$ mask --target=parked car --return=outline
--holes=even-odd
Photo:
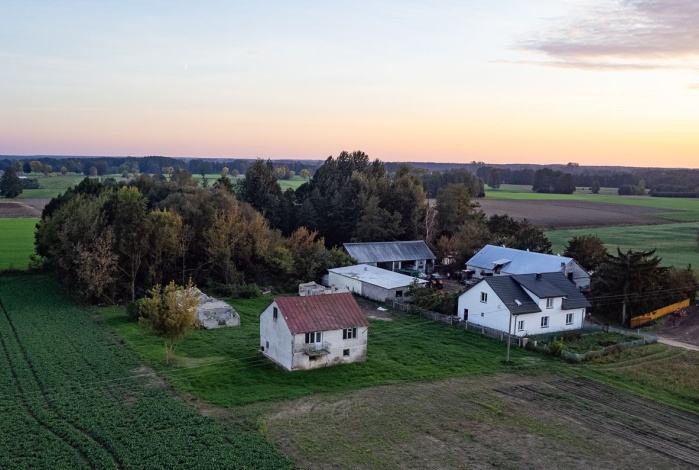
[[[443,289],[444,285],[444,279],[440,274],[434,273],[429,276],[429,284],[430,288]]]

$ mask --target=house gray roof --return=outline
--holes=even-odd
[[[510,311],[514,315],[541,312],[541,310],[538,306],[517,282],[510,276],[495,276],[493,277],[487,277],[480,282],[486,282]]]
[[[414,260],[434,260],[435,256],[422,240],[415,241],[402,241],[382,242],[360,243],[345,243],[344,247],[348,254],[360,264],[367,263]]]
[[[561,272],[554,272],[552,273],[541,273],[541,279],[537,280],[535,274],[512,276],[515,280],[533,293],[541,298],[556,297],[564,297],[562,307],[565,310],[590,307],[591,303],[587,299],[579,290],[576,285]],[[559,291],[562,295],[549,295],[555,291]],[[537,291],[541,293],[546,295],[538,295]]]
[[[546,298],[563,297],[562,309],[567,310],[591,307],[590,303],[578,289],[575,284],[571,281],[561,272],[542,273],[539,279],[536,274],[491,276],[486,277],[480,282],[486,282],[510,311],[514,315],[542,312],[539,307],[525,290],[525,289],[540,298]]]
[[[365,283],[375,285],[387,289],[391,289],[403,287],[408,287],[415,282],[420,285],[427,284],[426,280],[416,278],[388,270],[369,265],[355,265],[351,266],[328,269],[329,272],[358,280]]]
[[[498,265],[503,266],[501,272],[511,274],[545,273],[561,271],[562,264],[567,264],[574,259],[562,256],[539,253],[492,245],[486,245],[470,259],[466,263],[469,268],[473,267],[483,269],[493,270]]]

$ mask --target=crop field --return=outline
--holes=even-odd
[[[0,468],[44,468],[48,469],[111,468],[135,469],[146,468],[291,468],[291,463],[258,433],[225,428],[221,423],[203,416],[174,396],[164,382],[152,371],[142,366],[133,353],[96,323],[89,312],[75,306],[55,282],[47,276],[5,276],[0,278],[0,447]]]
[[[692,223],[677,223],[658,225],[622,227],[602,227],[582,229],[558,230],[550,230],[545,232],[552,244],[553,253],[563,253],[565,244],[574,236],[593,234],[601,238],[609,251],[615,253],[618,246],[623,252],[629,249],[642,250],[657,249],[657,255],[662,258],[662,265],[669,266],[686,267],[688,263],[699,267],[699,252],[697,248],[697,232],[699,228],[699,222]]]
[[[39,221],[35,218],[0,218],[0,270],[11,268],[16,269],[25,269],[29,266],[30,257],[34,252],[34,240],[33,236],[35,224]]]

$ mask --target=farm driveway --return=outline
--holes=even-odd
[[[499,468],[512,469],[527,468],[560,469],[695,468],[699,463],[699,416],[642,398],[633,394],[585,379],[562,379],[558,377],[525,377],[502,374],[488,377],[451,379],[437,382],[401,384],[366,389],[344,394],[317,395],[274,406],[267,415],[265,424],[270,439],[303,468],[326,469],[385,468],[424,469]]]
[[[545,228],[563,228],[626,225],[637,225],[670,223],[669,220],[655,215],[666,212],[674,211],[647,207],[585,201],[506,200],[490,199],[484,198],[477,201],[487,216],[507,214],[517,220],[527,219],[534,225]]]

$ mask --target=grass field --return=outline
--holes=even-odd
[[[127,321],[122,308],[116,307],[100,310],[100,316],[150,365],[166,376],[178,389],[220,406],[231,407],[259,401],[288,399],[321,392],[340,391],[391,383],[469,375],[479,375],[508,370],[527,370],[547,360],[539,355],[518,350],[513,351],[514,365],[504,365],[505,344],[486,339],[478,335],[431,322],[415,316],[400,316],[391,321],[372,320],[369,332],[369,349],[367,362],[307,371],[285,372],[259,354],[259,314],[272,298],[260,298],[251,300],[236,299],[232,303],[241,317],[241,327],[194,331],[178,348],[176,366],[164,366],[164,352],[161,340],[144,332],[137,323]]]
[[[33,239],[34,228],[39,219],[31,218],[0,218],[0,270],[9,268],[20,269],[25,269],[29,266],[30,257],[34,252],[34,237]]]
[[[697,248],[697,230],[699,230],[699,222],[692,223],[680,223],[623,227],[601,227],[585,229],[553,230],[546,231],[546,235],[552,243],[553,253],[563,253],[565,244],[574,236],[593,234],[601,238],[610,252],[615,253],[618,246],[623,252],[629,249],[639,251],[657,248],[657,255],[662,258],[662,265],[669,266],[686,267],[688,263],[699,267],[699,252]]]
[[[619,196],[614,188],[602,188],[599,194],[593,194],[588,190],[580,190],[570,195],[556,194],[543,194],[531,192],[531,186],[515,185],[504,185],[498,190],[486,191],[486,198],[493,199],[551,201],[583,201],[636,206],[654,208],[662,210],[673,210],[682,212],[674,214],[663,213],[663,217],[679,221],[699,221],[699,198],[663,198],[647,196]]]
[[[94,321],[86,310],[76,307],[59,285],[48,276],[6,276],[0,277],[0,394],[0,468],[72,468],[261,468],[274,469],[291,467],[289,461],[269,444],[260,433],[226,428],[216,420],[205,417],[173,396],[167,386],[151,371],[141,366],[136,356]]]

